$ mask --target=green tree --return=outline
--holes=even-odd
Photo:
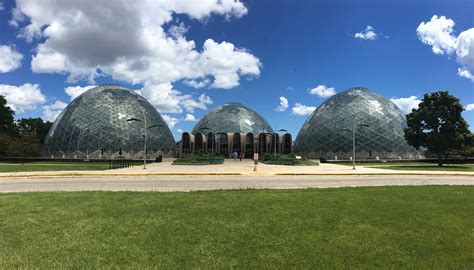
[[[464,109],[459,100],[459,99],[449,94],[448,91],[440,91],[429,94],[425,94],[423,100],[419,105],[418,109],[414,109],[406,116],[407,122],[407,127],[405,130],[405,138],[409,144],[416,148],[425,147],[437,156],[438,160],[438,165],[442,167],[443,161],[443,156],[453,150],[458,150],[463,148],[470,133],[468,129],[468,125],[461,114]]]
[[[41,118],[23,118],[17,121],[18,131],[21,137],[22,136],[34,136],[38,139],[40,144],[43,145],[48,132],[52,125],[53,124],[49,121],[44,122]]]
[[[4,96],[0,95],[0,133],[2,133],[6,134],[10,136],[14,136],[17,135],[16,124],[15,126],[14,117],[14,112],[7,104],[7,102]]]

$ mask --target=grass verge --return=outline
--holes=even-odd
[[[411,170],[434,171],[457,171],[474,172],[474,164],[446,164],[445,163],[443,167],[439,167],[437,163],[421,162],[394,162],[392,163],[388,162],[384,163],[364,162],[360,162],[362,163],[357,162],[355,166],[363,166],[371,168],[387,169],[396,170]],[[352,166],[352,163],[348,162],[341,162],[335,164],[348,165]]]
[[[179,193],[159,193],[105,192],[0,194],[0,268],[250,268],[286,269],[291,268],[405,268],[472,269],[474,265],[474,186],[422,186],[418,187],[390,187],[290,190],[252,190]]]
[[[21,172],[44,171],[60,171],[83,170],[105,170],[109,169],[109,162],[28,162],[23,164],[19,163],[5,163],[0,163],[0,172]]]

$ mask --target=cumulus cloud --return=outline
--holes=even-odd
[[[67,105],[67,103],[60,101],[56,101],[53,103],[48,105],[42,106],[43,111],[43,115],[42,117],[45,121],[49,121],[53,122],[62,111]]]
[[[465,110],[468,111],[474,111],[474,104],[468,104],[467,106],[466,104]]]
[[[178,123],[182,121],[182,119],[181,118],[177,118],[164,114],[162,114],[162,116],[163,118],[170,128],[172,128]]]
[[[65,88],[65,91],[67,95],[69,95],[71,100],[75,99],[76,97],[80,95],[86,91],[95,87],[97,87],[93,85],[89,85],[85,86],[70,86]]]
[[[367,40],[374,40],[378,38],[378,34],[376,33],[374,28],[372,26],[368,26],[362,31],[354,34],[354,38],[362,39]]]
[[[181,113],[185,111],[193,113],[195,109],[201,109],[206,110],[208,105],[212,104],[213,102],[210,97],[204,94],[204,93],[199,96],[197,100],[193,99],[192,95],[188,94],[182,94],[180,90],[173,89],[173,85],[170,83],[162,83],[157,85],[150,83],[145,83],[143,88],[137,91],[140,94],[144,97],[160,112],[177,113]]]
[[[185,131],[181,129],[177,129],[176,131],[181,134],[182,133]]]
[[[188,80],[189,85],[199,88],[205,86],[228,89],[238,86],[241,76],[259,77],[261,64],[259,59],[245,49],[226,41],[218,42],[208,38],[200,49],[193,40],[189,40],[185,37],[187,29],[185,25],[172,19],[175,14],[182,14],[194,19],[203,20],[212,15],[222,15],[227,19],[239,18],[247,13],[247,9],[243,3],[238,0],[216,0],[200,1],[198,5],[192,1],[158,1],[148,0],[136,2],[120,1],[112,5],[107,1],[82,0],[78,1],[51,0],[46,4],[41,2],[25,0],[18,0],[10,24],[18,27],[18,35],[30,41],[38,37],[39,43],[31,60],[32,71],[40,73],[69,73],[68,81],[85,80],[92,82],[97,76],[108,75],[115,79],[134,84],[150,82],[156,85],[163,83],[172,83],[179,80]]]
[[[390,100],[398,106],[404,113],[408,113],[412,111],[412,109],[417,109],[419,104],[422,101],[415,96],[409,96],[411,97],[401,98],[391,98]]]
[[[318,85],[318,86],[309,90],[309,93],[313,95],[316,95],[320,97],[325,98],[332,96],[336,94],[336,92],[335,88],[331,87],[327,87],[324,85]]]
[[[453,34],[454,30],[455,22],[451,19],[441,16],[434,15],[429,22],[421,22],[417,29],[418,38],[424,43],[431,46],[434,53],[441,55],[455,55],[457,63],[462,66],[458,70],[458,76],[469,79],[474,82],[473,76],[474,64],[474,28],[471,28],[462,32],[457,36]]]
[[[186,114],[184,120],[185,121],[193,122],[196,121],[195,116],[192,114]]]
[[[284,112],[288,107],[288,99],[286,97],[282,96],[279,98],[280,102],[279,105],[276,109],[275,107],[275,111],[280,112]]]
[[[42,93],[40,88],[38,84],[33,84],[27,83],[20,86],[0,84],[0,94],[6,97],[7,103],[14,111],[19,112],[24,112],[30,110],[34,110],[40,104],[44,103],[46,100],[45,96]]]
[[[446,53],[449,54],[453,53],[456,49],[456,38],[452,34],[455,23],[454,21],[443,16],[438,17],[437,15],[434,15],[429,22],[421,22],[417,29],[417,34],[419,39],[424,43],[428,45],[432,46],[432,49],[435,54],[442,54]]]
[[[474,76],[468,69],[464,68],[458,68],[458,76],[469,79],[474,82]]]
[[[316,108],[317,107],[311,106],[306,106],[299,103],[296,103],[292,109],[292,114],[294,115],[303,116],[310,115]]]
[[[6,45],[0,45],[0,73],[4,73],[12,71],[20,67],[21,65],[21,61],[23,57],[23,55],[11,47]]]

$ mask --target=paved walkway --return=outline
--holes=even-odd
[[[324,163],[319,166],[298,166],[268,165],[261,163],[257,166],[257,171],[254,171],[254,166],[253,161],[249,160],[238,161],[226,160],[224,164],[214,165],[200,165],[196,166],[184,165],[172,165],[172,159],[166,159],[161,163],[156,163],[148,164],[145,171],[142,166],[136,166],[129,168],[101,171],[59,171],[4,173],[0,173],[0,179],[11,178],[33,178],[56,177],[77,177],[138,176],[156,176],[165,175],[169,176],[178,175],[234,175],[257,176],[294,175],[396,175],[451,175],[474,176],[474,172],[458,172],[436,171],[406,171],[359,167],[354,171],[351,166]]]
[[[0,193],[10,192],[55,191],[184,191],[207,190],[238,189],[281,189],[314,188],[354,187],[369,186],[401,186],[408,185],[412,186],[421,185],[474,185],[474,177],[458,176],[352,176],[283,176],[278,176],[163,176],[125,177],[121,176],[109,177],[81,177],[21,179],[0,179]]]

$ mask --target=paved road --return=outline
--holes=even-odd
[[[474,177],[456,176],[263,176],[259,177],[251,176],[156,176],[154,177],[104,177],[90,178],[86,177],[74,178],[50,178],[18,179],[0,179],[0,192],[58,191],[95,191],[99,190],[108,191],[183,191],[229,189],[242,189],[251,188],[260,189],[264,188],[277,189],[346,187],[367,186],[408,185],[474,185]]]

